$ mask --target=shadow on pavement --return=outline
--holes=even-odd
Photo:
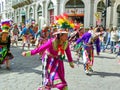
[[[7,71],[9,70],[6,70],[6,68],[4,64],[2,66],[0,70],[0,74],[6,74],[16,72],[19,74],[28,73],[35,73],[40,75],[41,73],[42,75],[42,70],[40,66],[41,66],[42,63],[40,59],[39,61],[39,56],[37,55],[28,57],[24,57],[21,55],[22,51],[21,48],[17,47],[18,48],[11,48],[11,51],[14,56],[14,59],[12,60],[10,60],[11,65],[10,66],[11,70]]]
[[[97,75],[104,78],[105,77],[111,77],[109,76],[116,77],[120,77],[120,73],[115,73],[103,72],[94,71],[94,72],[90,74],[90,76],[95,75]]]
[[[115,59],[116,57],[104,56],[95,56],[95,58],[102,58],[111,59]]]

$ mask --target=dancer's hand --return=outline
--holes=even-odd
[[[69,63],[71,68],[74,68],[74,64],[75,63],[71,62]]]
[[[26,52],[22,52],[22,56],[26,56]]]

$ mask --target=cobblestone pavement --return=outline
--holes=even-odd
[[[118,60],[119,59],[115,58],[115,54],[101,53],[101,55],[99,56],[95,56],[95,60],[93,68],[94,70],[94,72],[89,75],[85,75],[84,71],[83,70],[82,61],[81,59],[79,65],[75,64],[75,68],[74,69],[70,68],[68,62],[65,62],[66,80],[68,83],[69,90],[120,90],[120,65],[118,64]],[[37,90],[37,87],[41,85],[41,72],[42,74],[41,67],[41,62],[39,59],[38,55],[33,56],[29,57],[22,57],[21,55],[21,51],[22,53],[21,47],[15,48],[17,47],[12,47],[11,50],[14,55],[15,58],[11,61],[11,69],[10,71],[6,70],[5,65],[2,65],[2,67],[0,70],[0,90]],[[76,62],[76,55],[73,53],[72,54],[73,58]],[[56,89],[51,89],[54,90],[58,90]],[[31,49],[33,49],[32,47]],[[27,48],[26,49],[27,51]]]

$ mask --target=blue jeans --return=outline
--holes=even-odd
[[[112,41],[111,42],[111,53],[116,52],[116,47],[115,49],[116,42]]]
[[[108,38],[105,45],[105,49],[107,49],[107,48],[110,43],[110,38]]]
[[[100,42],[100,48],[102,52],[105,50],[105,46],[104,42]]]

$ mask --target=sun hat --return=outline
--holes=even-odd
[[[58,31],[54,33],[53,34],[53,35],[62,34],[67,34],[68,32],[62,29],[58,29]]]

